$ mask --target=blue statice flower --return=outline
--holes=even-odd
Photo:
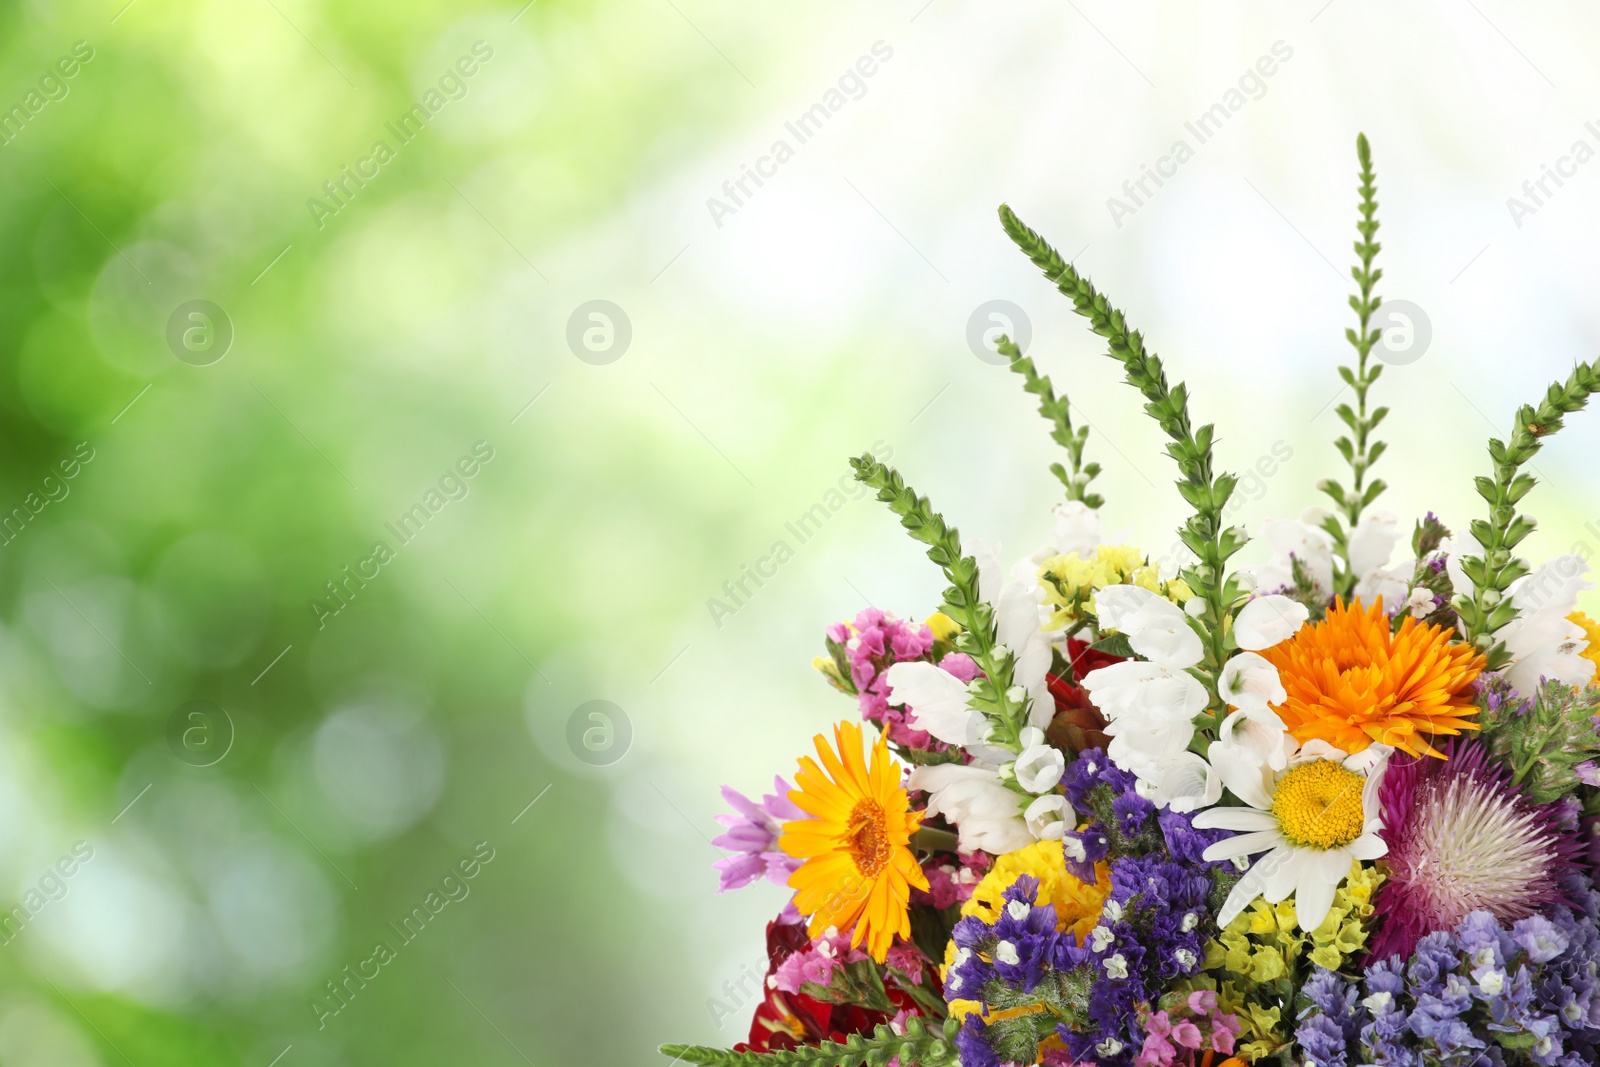
[[[1314,1014],[1301,1023],[1296,1032],[1296,1038],[1305,1057],[1307,1067],[1347,1067],[1349,1062],[1346,1042],[1342,1027],[1328,1015]]]
[[[1141,855],[1164,847],[1163,833],[1156,819],[1158,808],[1136,790],[1136,777],[1113,763],[1100,748],[1086,749],[1065,769],[1061,784],[1074,810],[1089,818],[1083,829],[1065,832],[1063,844],[1068,872],[1087,884],[1096,883],[1095,864],[1129,855]]]
[[[1360,981],[1320,968],[1302,989],[1306,1001],[1296,1034],[1309,1067],[1526,1067],[1575,1067],[1600,1061],[1600,896],[1588,883],[1569,887],[1574,907],[1560,907],[1503,925],[1487,912],[1472,912],[1451,932],[1437,931],[1422,938],[1408,961],[1397,956],[1371,963]]]
[[[1138,792],[1136,777],[1112,763],[1101,749],[1086,749],[1066,768],[1061,782],[1072,807],[1086,818],[1082,829],[1066,833],[1063,843],[1069,872],[1087,883],[1096,880],[1095,863],[1110,862],[1112,888],[1101,920],[1078,950],[1088,962],[1094,982],[1088,996],[1087,1019],[1082,1025],[1061,1025],[1059,1033],[1074,1058],[1107,1067],[1132,1064],[1147,1036],[1139,1018],[1180,980],[1197,974],[1203,966],[1206,942],[1216,934],[1212,902],[1239,876],[1232,864],[1206,863],[1202,852],[1229,832],[1195,830],[1190,815],[1161,809]]]
[[[1167,851],[1174,860],[1190,864],[1202,865],[1210,869],[1212,865],[1203,860],[1203,853],[1207,847],[1233,835],[1232,831],[1217,829],[1201,830],[1193,827],[1190,815],[1163,809],[1157,818]]]
[[[1197,974],[1203,963],[1205,942],[1215,931],[1207,901],[1213,884],[1201,865],[1174,862],[1161,852],[1144,856],[1118,858],[1111,863],[1112,889],[1101,920],[1083,945],[1096,969],[1096,979],[1090,992],[1089,1024],[1081,1033],[1062,1027],[1060,1035],[1074,1057],[1108,1067],[1130,1064],[1147,1037],[1139,1017],[1179,980]]]
[[[955,926],[952,937],[956,951],[945,978],[945,999],[978,1001],[987,1012],[1043,1003],[1051,1012],[1042,1019],[1081,1016],[1086,1008],[1092,968],[1089,957],[1069,931],[1058,931],[1056,907],[1038,903],[1039,879],[1024,874],[1002,893],[1002,907],[992,923],[977,915],[963,917]],[[992,1025],[975,1013],[965,1019],[957,1040],[963,1067],[992,1067],[1021,1059],[1032,1062],[1037,1058],[1038,1039],[1051,1031],[1047,1023],[1041,1036],[1027,1017]]]

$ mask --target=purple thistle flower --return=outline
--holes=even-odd
[[[1536,805],[1510,783],[1510,770],[1490,757],[1484,743],[1456,737],[1439,745],[1447,759],[1423,758],[1390,761],[1379,793],[1390,874],[1375,898],[1375,909],[1385,917],[1370,946],[1373,957],[1407,956],[1429,933],[1454,930],[1473,910],[1487,910],[1502,922],[1524,918],[1565,899],[1563,881],[1582,851],[1576,834],[1564,826],[1568,812],[1559,804]]]

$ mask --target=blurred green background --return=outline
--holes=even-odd
[[[760,791],[832,720],[855,714],[809,668],[826,624],[870,604],[921,617],[941,585],[880,506],[854,498],[829,506],[849,456],[876,446],[962,528],[1026,553],[1049,534],[1051,444],[1014,377],[968,345],[992,299],[1021,309],[1036,358],[1090,420],[1109,533],[1166,554],[1181,511],[1157,436],[1081,324],[1004,242],[992,211],[1006,199],[1122,304],[1220,431],[1226,468],[1286,449],[1293,457],[1242,494],[1238,522],[1298,513],[1336,462],[1332,446],[1354,214],[1354,133],[1370,133],[1379,170],[1385,295],[1414,301],[1432,322],[1427,350],[1386,375],[1389,505],[1407,524],[1428,507],[1464,525],[1486,435],[1576,358],[1594,356],[1596,174],[1581,170],[1520,220],[1506,201],[1590,132],[1600,22],[1576,3],[1533,14],[1502,4],[1178,4],[640,0],[490,4],[290,0],[33,2],[0,11],[0,909],[0,1065],[650,1064],[659,1040],[738,1041],[753,1004],[724,988],[761,963],[761,926],[783,901],[771,885],[713,897],[718,783]],[[1592,417],[1541,454],[1539,556],[1600,539]],[[1111,209],[1279,41],[1292,53],[1167,182]],[[795,553],[728,615],[708,603],[782,539]],[[829,517],[801,544],[786,526],[821,502]]]

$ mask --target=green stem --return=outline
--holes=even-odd
[[[1460,593],[1452,603],[1465,626],[1469,640],[1488,653],[1490,670],[1509,662],[1509,655],[1493,634],[1516,617],[1516,610],[1504,594],[1512,583],[1529,572],[1529,565],[1512,551],[1536,526],[1536,520],[1518,513],[1516,505],[1536,483],[1535,477],[1520,470],[1540,451],[1544,439],[1560,430],[1565,416],[1583,409],[1591,395],[1600,390],[1600,358],[1593,362],[1578,364],[1564,382],[1552,383],[1538,407],[1525,405],[1518,411],[1515,425],[1507,441],[1490,439],[1489,452],[1494,464],[1493,475],[1475,479],[1477,491],[1490,505],[1489,520],[1474,520],[1469,527],[1483,554],[1461,558],[1461,567],[1474,586],[1471,594]]]
[[[1091,509],[1098,509],[1104,502],[1102,497],[1087,490],[1088,484],[1102,471],[1098,463],[1083,464],[1083,453],[1089,428],[1085,426],[1074,429],[1070,415],[1070,402],[1065,395],[1057,397],[1049,377],[1038,374],[1031,359],[1024,357],[1013,341],[1002,335],[997,342],[997,350],[1011,360],[1011,369],[1024,376],[1024,390],[1039,397],[1039,414],[1052,423],[1051,437],[1067,451],[1071,468],[1070,472],[1059,463],[1052,464],[1050,469],[1064,486],[1068,500],[1081,502]]]
[[[1076,311],[1089,320],[1093,331],[1109,340],[1109,355],[1124,365],[1127,382],[1139,390],[1146,400],[1145,411],[1156,420],[1171,440],[1166,452],[1176,461],[1182,476],[1177,489],[1195,511],[1180,531],[1180,538],[1198,558],[1194,566],[1184,570],[1183,576],[1205,605],[1197,621],[1205,652],[1201,669],[1213,714],[1220,716],[1226,708],[1217,691],[1217,680],[1228,652],[1225,620],[1242,593],[1225,568],[1228,561],[1248,540],[1241,529],[1225,526],[1222,512],[1238,481],[1234,475],[1213,473],[1213,426],[1191,427],[1185,384],[1169,386],[1159,357],[1146,351],[1141,333],[1128,327],[1123,313],[1114,307],[1037,233],[1025,225],[1007,205],[999,209],[1002,224],[1013,241],[1073,303]]]
[[[1389,412],[1387,406],[1368,411],[1368,394],[1383,368],[1370,362],[1370,353],[1382,333],[1371,326],[1372,315],[1382,303],[1373,291],[1383,272],[1372,265],[1382,245],[1374,240],[1378,228],[1375,178],[1367,139],[1363,133],[1358,138],[1360,217],[1357,226],[1359,238],[1353,245],[1360,263],[1351,270],[1360,292],[1349,297],[1349,305],[1357,314],[1358,328],[1346,330],[1346,338],[1357,353],[1357,367],[1339,366],[1340,377],[1355,391],[1356,407],[1342,403],[1334,410],[1351,434],[1337,438],[1335,446],[1352,469],[1352,489],[1348,492],[1334,479],[1326,479],[1318,485],[1334,502],[1345,523],[1353,531],[1364,511],[1387,487],[1381,479],[1365,480],[1371,468],[1386,449],[1386,443],[1373,439],[1373,433]],[[1349,563],[1348,534],[1338,518],[1332,518],[1325,526],[1344,565],[1342,573],[1336,576],[1337,592],[1350,597],[1360,576],[1353,573]]]
[[[869,453],[851,460],[856,479],[876,490],[878,500],[887,503],[913,538],[927,545],[927,556],[942,569],[951,586],[945,592],[942,610],[963,629],[956,639],[956,648],[972,657],[983,675],[975,684],[971,703],[985,713],[994,728],[993,743],[1020,752],[1020,734],[1027,722],[1028,702],[1025,696],[1019,703],[1011,697],[1015,663],[1013,653],[998,646],[993,609],[980,595],[977,561],[962,554],[959,531],[947,525],[941,515],[933,511],[927,499],[908,488],[897,471],[880,463]]]
[[[659,1052],[677,1062],[714,1067],[874,1067],[881,1067],[898,1055],[901,1064],[928,1067],[954,1066],[958,1061],[954,1042],[960,1023],[949,1018],[931,1028],[918,1015],[906,1019],[904,1034],[896,1034],[888,1025],[879,1025],[871,1036],[852,1034],[843,1042],[825,1041],[792,1049],[767,1052],[737,1052],[700,1046],[669,1044],[660,1046]]]

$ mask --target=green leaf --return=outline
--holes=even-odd
[[[1101,638],[1089,646],[1092,650],[1127,659],[1135,658],[1137,654],[1132,648],[1126,636],[1120,633],[1114,633]]]

